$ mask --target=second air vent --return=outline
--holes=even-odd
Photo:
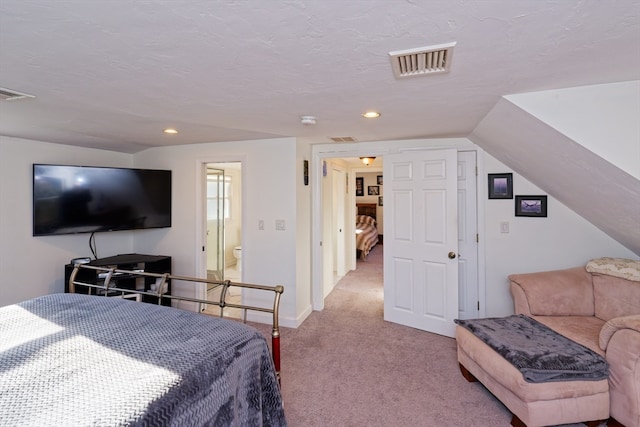
[[[347,136],[345,137],[331,137],[331,140],[334,142],[355,142],[355,138]]]
[[[393,70],[396,78],[400,78],[432,74],[449,72],[451,64],[453,49],[457,43],[453,42],[445,44],[421,48],[390,52],[389,54],[391,61]]]

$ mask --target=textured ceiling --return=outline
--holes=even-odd
[[[640,2],[632,0],[608,1],[529,0],[477,1],[321,0],[221,1],[198,0],[1,0],[0,5],[0,86],[37,96],[33,99],[0,102],[0,135],[135,153],[152,146],[292,136],[315,142],[330,142],[331,137],[351,136],[360,141],[469,135],[503,95],[586,85],[640,79]],[[396,80],[392,73],[388,52],[456,41],[451,73]],[[382,118],[365,121],[359,114],[369,109],[380,110]],[[301,115],[317,116],[316,126],[301,125]],[[175,136],[164,135],[160,130],[172,126],[181,132]]]

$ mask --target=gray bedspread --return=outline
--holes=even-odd
[[[286,426],[280,391],[266,339],[259,331],[243,324],[171,308],[119,299],[75,294],[55,294],[0,308],[0,425],[5,426],[249,426]]]
[[[493,349],[522,372],[525,380],[533,383],[575,380],[599,380],[608,378],[608,364],[603,357],[591,350],[567,338],[528,316],[520,315],[507,316],[509,317],[465,320],[456,319],[455,323],[467,329]]]

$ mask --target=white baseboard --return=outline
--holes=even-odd
[[[309,304],[306,309],[298,316],[296,318],[286,317],[280,316],[279,323],[280,326],[290,328],[296,328],[300,326],[303,322],[311,313],[313,308]],[[272,316],[270,313],[256,312],[249,311],[247,314],[247,320],[253,322],[267,324],[272,324]]]

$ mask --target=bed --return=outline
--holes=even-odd
[[[377,229],[376,220],[377,204],[357,204],[356,227],[356,256],[360,259],[365,260],[372,248],[379,242],[379,238]]]
[[[106,295],[120,294],[120,298],[72,293],[48,295],[0,308],[0,424],[64,426],[76,425],[133,426],[154,426],[245,425],[286,426],[275,356],[279,359],[279,340],[271,355],[265,336],[255,328],[237,321],[203,315],[166,306],[136,302],[136,292],[111,286],[107,277]],[[274,304],[276,319],[278,302],[282,289],[278,289]],[[220,282],[224,295],[231,282]],[[106,287],[102,284],[86,284],[90,287]],[[168,281],[178,276],[161,275]],[[279,336],[277,320],[273,331]],[[180,298],[163,294],[162,298]]]

